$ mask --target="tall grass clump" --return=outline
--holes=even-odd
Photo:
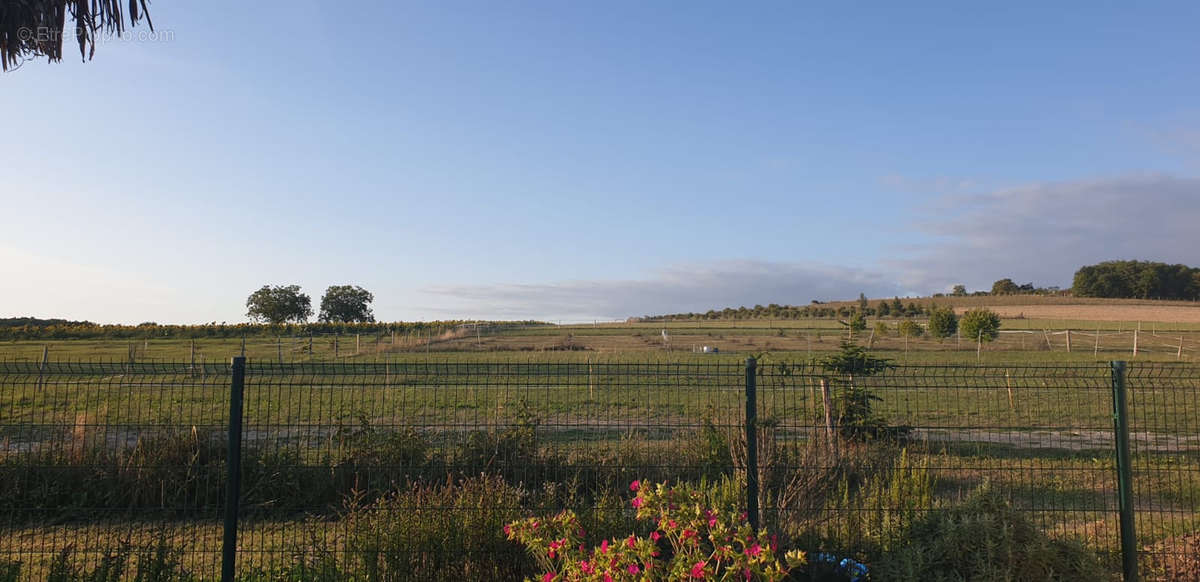
[[[959,505],[931,512],[911,525],[900,539],[903,543],[884,553],[873,564],[872,577],[881,580],[942,582],[962,581],[997,582],[1037,582],[1046,581],[1109,580],[1114,577],[1102,567],[1097,555],[1076,541],[1051,539],[997,492],[985,484]]]
[[[346,549],[352,563],[347,567],[362,579],[376,581],[405,580],[517,580],[532,572],[530,560],[520,547],[506,540],[502,531],[504,525],[521,515],[522,492],[497,476],[481,476],[438,485],[415,485],[408,489],[387,495],[368,505],[357,505],[352,501],[345,522],[347,534]]]

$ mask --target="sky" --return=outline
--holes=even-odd
[[[930,294],[958,284],[986,291],[997,278],[1068,287],[1078,266],[1118,258],[1200,264],[1200,4],[1193,2],[923,3],[515,2],[159,2],[150,4],[155,33],[141,25],[125,38],[102,38],[90,63],[71,52],[60,64],[35,59],[0,77],[5,139],[0,141],[0,316],[58,317],[113,323],[245,322],[245,297],[263,285],[300,284],[317,305],[326,286],[354,283],[373,292],[379,320],[473,318],[587,321],[745,305]]]

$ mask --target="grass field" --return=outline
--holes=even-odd
[[[995,487],[1051,537],[1081,540],[1114,569],[1118,544],[1110,359],[1130,360],[1129,392],[1137,525],[1145,572],[1165,576],[1161,560],[1177,558],[1184,539],[1200,533],[1200,371],[1191,366],[1200,350],[1200,326],[1189,323],[1141,323],[1136,358],[1131,345],[1138,323],[1005,318],[1001,337],[978,352],[970,341],[898,338],[893,332],[859,334],[855,339],[901,367],[854,382],[873,393],[872,414],[905,431],[903,439],[862,443],[829,437],[821,379],[834,381],[834,417],[841,421],[843,380],[811,364],[838,349],[847,332],[837,320],[735,321],[553,325],[443,334],[432,340],[408,336],[324,336],[311,339],[248,337],[244,348],[251,365],[246,387],[243,445],[248,459],[245,502],[256,518],[244,525],[245,564],[271,565],[319,547],[347,567],[356,552],[347,534],[354,522],[343,506],[354,495],[374,495],[412,479],[435,483],[470,474],[493,473],[523,492],[512,500],[517,514],[564,503],[544,489],[554,483],[581,483],[580,511],[593,511],[636,479],[739,476],[746,356],[758,356],[757,414],[764,427],[760,456],[768,515],[794,539],[818,539],[832,549],[879,552],[874,512],[891,516],[900,493],[870,480],[904,473],[896,464],[901,450],[930,477],[932,493],[924,512],[953,506],[979,487]],[[213,511],[222,497],[224,434],[228,416],[228,358],[243,352],[242,339],[3,342],[0,353],[11,371],[0,376],[0,484],[10,524],[0,533],[0,555],[28,557],[30,579],[46,573],[55,551],[68,545],[93,562],[120,537],[146,547],[158,538],[191,548],[179,557],[192,570],[212,571],[221,533]],[[437,518],[403,526],[415,536]],[[720,353],[696,353],[700,346],[718,347]],[[445,516],[448,531],[463,525]],[[142,519],[112,518],[132,511]]]

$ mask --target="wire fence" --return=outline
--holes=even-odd
[[[966,502],[980,490],[993,491],[1049,538],[1080,542],[1113,572],[1139,570],[1144,578],[1189,579],[1200,547],[1200,368],[1167,364],[1039,366],[902,366],[868,373],[835,373],[809,363],[365,363],[247,363],[240,382],[234,364],[0,362],[0,578],[40,580],[62,572],[79,577],[122,563],[114,581],[164,571],[178,579],[510,579],[532,574],[530,558],[500,533],[508,520],[573,508],[597,534],[621,535],[636,527],[628,504],[631,480],[728,483],[752,521],[806,547],[853,554],[866,563],[905,542],[915,523]],[[1119,463],[1120,438],[1127,438],[1131,455]]]

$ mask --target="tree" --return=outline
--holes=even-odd
[[[999,316],[994,312],[985,308],[971,309],[963,315],[959,323],[962,334],[971,339],[979,339],[985,342],[990,342],[998,338],[998,331],[1001,325]]]
[[[891,304],[891,311],[895,316],[899,316],[903,314],[904,310],[904,305],[898,297],[894,297]]]
[[[855,333],[864,331],[867,326],[866,320],[861,312],[855,312],[852,316],[847,324],[850,330],[851,336]]]
[[[861,311],[865,313],[868,308],[868,300],[865,295],[865,294],[860,292],[860,295],[858,300],[860,312]]]
[[[354,322],[375,322],[370,306],[374,299],[372,294],[359,286],[342,285],[328,287],[321,301],[319,320],[323,322],[349,323]]]
[[[992,295],[1006,295],[1019,294],[1022,288],[1015,284],[1011,278],[1005,278],[994,282],[991,292]]]
[[[929,332],[933,337],[941,339],[952,336],[957,332],[958,326],[958,319],[951,307],[934,307],[930,313],[928,325]]]
[[[916,322],[911,319],[906,319],[898,325],[898,331],[901,336],[906,337],[920,337],[924,332],[923,328]]]
[[[872,409],[873,403],[882,399],[866,388],[856,384],[855,377],[871,376],[895,367],[889,360],[872,357],[866,349],[851,342],[843,341],[839,352],[821,359],[817,362],[825,371],[845,376],[844,380],[838,379],[843,385],[838,395],[839,415],[838,430],[844,438],[857,439],[886,436],[892,433],[899,435],[906,431],[901,427],[889,427],[887,419]]]
[[[126,14],[120,1],[72,0],[40,0],[32,1],[0,3],[0,68],[6,71],[20,66],[25,60],[44,56],[53,61],[61,61],[64,37],[77,39],[82,59],[90,59],[95,51],[96,38],[109,34],[122,35],[126,26],[134,26],[144,18],[153,32],[153,25],[146,10],[146,0],[130,0]],[[69,34],[64,32],[64,23],[72,19],[75,25],[68,28]]]
[[[958,284],[960,285],[954,285],[952,289],[952,296],[967,296],[967,291],[964,285]]]
[[[246,301],[247,310],[247,316],[256,321],[263,321],[273,324],[279,324],[291,322],[302,323],[308,320],[312,313],[310,297],[301,292],[299,285],[279,286],[265,286],[251,294]]]
[[[882,317],[890,315],[891,307],[889,303],[885,300],[881,300],[876,310],[877,314]]]

